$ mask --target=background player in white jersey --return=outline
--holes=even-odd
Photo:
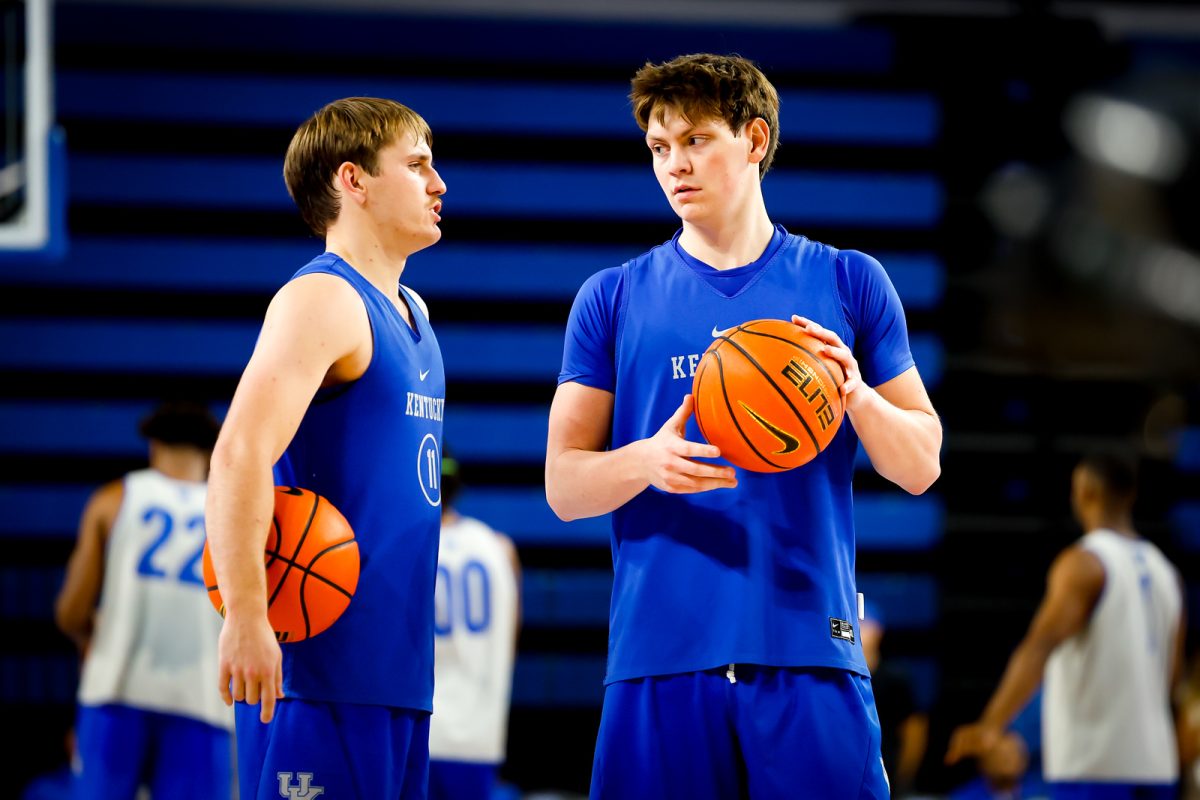
[[[430,724],[430,800],[489,800],[496,781],[499,766],[504,762],[515,650],[520,621],[520,564],[512,540],[476,519],[458,514],[453,504],[461,486],[458,463],[444,448],[442,464],[442,522],[436,587],[434,712]]]
[[[1136,495],[1136,465],[1129,457],[1100,452],[1083,458],[1072,474],[1072,508],[1086,535],[1056,558],[1049,572],[1045,595],[1026,635],[1012,655],[1000,683],[979,720],[953,732],[946,758],[948,763],[989,752],[1005,727],[1045,680],[1042,709],[1044,772],[1055,798],[1121,800],[1174,798],[1179,771],[1178,752],[1172,712],[1172,688],[1179,683],[1186,629],[1180,575],[1155,546],[1136,534],[1131,513]]]
[[[77,741],[79,761],[76,798],[133,798],[143,782],[155,798],[229,798],[232,787],[231,763],[233,714],[210,689],[217,680],[217,644],[222,622],[210,603],[201,577],[200,558],[205,539],[204,512],[209,455],[219,431],[217,421],[201,406],[166,403],[144,420],[140,431],[149,441],[149,467],[101,487],[92,495],[83,513],[78,538],[56,606],[56,622],[79,646],[84,656],[78,699]]]

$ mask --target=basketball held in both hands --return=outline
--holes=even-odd
[[[747,322],[717,337],[701,359],[694,378],[693,389],[697,425],[706,440],[720,449],[722,457],[738,467],[757,472],[779,472],[802,466],[820,454],[835,436],[844,416],[844,403],[839,388],[846,378],[840,364],[820,354],[826,344],[788,321],[766,319]]]
[[[331,626],[346,610],[357,588],[360,565],[359,552],[352,528],[342,514],[326,499],[306,489],[277,486],[275,490],[275,508],[264,554],[268,596],[268,618],[280,643],[295,642],[317,635]],[[203,553],[203,576],[212,604],[224,617],[225,611],[206,541]]]

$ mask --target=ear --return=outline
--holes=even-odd
[[[1103,491],[1099,480],[1091,472],[1085,471],[1080,476],[1078,496],[1081,502],[1091,505],[1102,499]]]
[[[748,155],[750,163],[759,164],[766,156],[770,140],[771,133],[767,123],[762,117],[757,117],[746,123],[744,130],[746,139],[750,146],[750,150]]]
[[[334,187],[345,201],[354,202],[360,205],[365,202],[366,191],[363,179],[366,173],[362,167],[352,162],[347,161],[342,163],[335,172],[334,179]]]

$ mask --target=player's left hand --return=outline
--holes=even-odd
[[[1003,732],[995,726],[980,722],[960,726],[955,729],[950,738],[945,760],[946,765],[951,765],[965,758],[984,756],[998,744]]]
[[[825,343],[819,355],[826,356],[842,365],[845,379],[839,388],[847,411],[854,410],[865,393],[855,393],[864,386],[858,363],[850,349],[845,345],[837,334],[813,321],[797,315],[792,315],[791,321],[811,335]]]

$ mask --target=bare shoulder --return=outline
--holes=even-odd
[[[106,535],[115,520],[124,497],[124,482],[121,478],[107,483],[98,488],[91,494],[84,512],[85,518],[99,525],[98,529]]]
[[[303,351],[307,356],[322,363],[321,370],[354,353],[369,353],[371,342],[370,325],[366,309],[356,290],[346,281],[334,275],[314,272],[289,281],[277,292],[267,311],[258,347],[269,353],[280,355]]]
[[[109,482],[96,489],[91,496],[89,504],[99,511],[110,512],[114,517],[124,497],[124,479],[118,479]]]
[[[345,280],[335,275],[326,273],[311,273],[289,281],[281,287],[272,300],[268,312],[268,317],[274,314],[308,314],[313,321],[338,320],[348,313],[356,312],[365,319],[366,315],[365,307],[356,290]]]
[[[1055,559],[1050,569],[1050,584],[1060,584],[1067,587],[1079,587],[1102,588],[1106,573],[1101,559],[1081,544],[1077,543],[1062,551]]]

